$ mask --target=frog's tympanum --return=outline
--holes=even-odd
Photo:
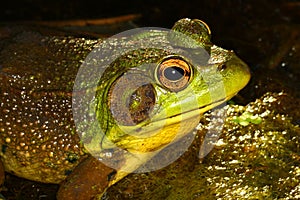
[[[147,160],[147,153],[157,151],[192,131],[199,122],[199,116],[204,112],[224,102],[232,97],[248,83],[250,75],[247,65],[232,52],[216,46],[210,42],[210,31],[207,25],[199,20],[181,19],[172,28],[173,34],[161,35],[156,31],[135,36],[135,38],[162,48],[140,48],[129,51],[114,59],[105,70],[95,86],[87,84],[89,77],[83,77],[81,89],[73,91],[76,75],[83,61],[93,49],[103,41],[61,36],[43,36],[38,33],[22,32],[11,37],[3,37],[0,43],[0,130],[1,160],[7,172],[32,180],[48,183],[61,183],[57,199],[89,199],[102,196],[106,189]],[[94,112],[98,125],[89,124],[86,118],[91,113],[77,113],[86,111],[78,109],[76,115],[82,116],[82,124],[79,117],[74,121],[74,107],[72,110],[72,98],[77,100],[77,107],[89,104],[89,112]],[[99,162],[93,151],[106,155],[107,160],[111,154],[120,154],[116,167],[106,166],[107,162]],[[136,44],[123,38],[119,40],[122,44],[106,44],[109,46],[120,45],[130,50]],[[95,94],[92,102],[80,101],[92,90]],[[135,158],[140,155],[141,163],[135,164]],[[102,63],[96,59],[95,63]],[[99,127],[101,134],[97,134]]]

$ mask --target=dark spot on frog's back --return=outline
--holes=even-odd
[[[67,156],[66,160],[71,163],[74,163],[78,161],[80,157],[79,156],[79,155],[73,153],[69,153]]]
[[[5,154],[7,147],[8,146],[3,144],[1,150],[2,153]],[[1,133],[0,132],[0,134],[1,134]]]
[[[65,170],[65,175],[67,176],[71,174],[72,172],[72,170]]]

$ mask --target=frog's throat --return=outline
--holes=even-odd
[[[179,120],[184,120],[182,119],[188,120],[197,116],[201,116],[199,114],[203,113],[223,103],[232,98],[235,94],[231,94],[233,95],[228,96],[225,98],[219,100],[208,105],[207,105],[200,107],[194,109],[177,115],[174,115],[168,119],[173,118],[171,124],[168,125],[171,125],[177,123],[178,123]],[[129,173],[128,170],[125,170],[125,171],[122,169],[118,171],[114,179],[109,183],[109,187],[110,186],[114,184],[124,177]],[[131,167],[133,172],[136,168],[140,167],[139,166],[136,162],[138,161],[133,157],[132,157],[127,159],[129,160],[126,160],[127,165],[129,163],[136,163],[136,165],[132,166]],[[152,123],[158,123],[163,120],[158,120],[154,122]],[[139,156],[143,156],[142,154]],[[134,160],[134,162],[131,161]],[[126,163],[125,166],[127,166]]]
[[[198,107],[185,112],[170,116],[166,118],[155,120],[157,121],[151,121],[147,123],[139,124],[135,126],[119,126],[119,133],[122,131],[123,135],[119,137],[114,139],[110,137],[112,143],[116,144],[117,146],[128,147],[128,145],[122,146],[125,144],[121,141],[127,140],[134,141],[143,141],[145,138],[145,142],[149,138],[157,137],[159,135],[170,134],[170,130],[173,133],[168,140],[175,141],[185,135],[189,133],[196,127],[199,122],[201,118],[201,114],[225,102],[234,96],[232,93],[231,95],[201,107]],[[107,144],[111,143],[103,139],[103,148],[111,148],[111,145],[106,146]],[[135,150],[131,149],[132,152],[136,152]],[[177,128],[170,128],[175,127]]]

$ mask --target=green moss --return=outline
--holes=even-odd
[[[145,174],[133,174],[124,179],[108,190],[107,197],[110,199],[169,199],[167,200],[179,199],[292,199],[296,197],[300,197],[300,130],[299,126],[293,124],[293,118],[282,112],[281,107],[285,106],[285,111],[294,110],[296,105],[287,104],[287,98],[293,98],[283,94],[267,94],[246,106],[226,105],[227,113],[221,136],[216,143],[215,147],[202,161],[198,158],[200,146],[205,134],[210,126],[210,131],[217,131],[218,127],[213,127],[208,123],[213,115],[215,118],[220,117],[217,111],[205,114],[195,140],[189,150],[175,162],[161,170]],[[234,122],[234,118],[247,115],[246,120],[252,116],[256,116],[262,119],[260,123],[249,123],[247,126]]]
[[[260,124],[262,122],[262,118],[257,115],[253,115],[252,113],[248,112],[244,112],[243,114],[239,116],[235,116],[233,117],[233,121],[243,126],[247,126],[251,123],[256,124]]]

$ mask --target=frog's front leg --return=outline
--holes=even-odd
[[[105,165],[94,157],[90,156],[76,167],[68,177],[61,185],[57,194],[57,200],[82,200],[95,199],[100,198],[109,186],[116,173],[116,170],[109,167]]]

